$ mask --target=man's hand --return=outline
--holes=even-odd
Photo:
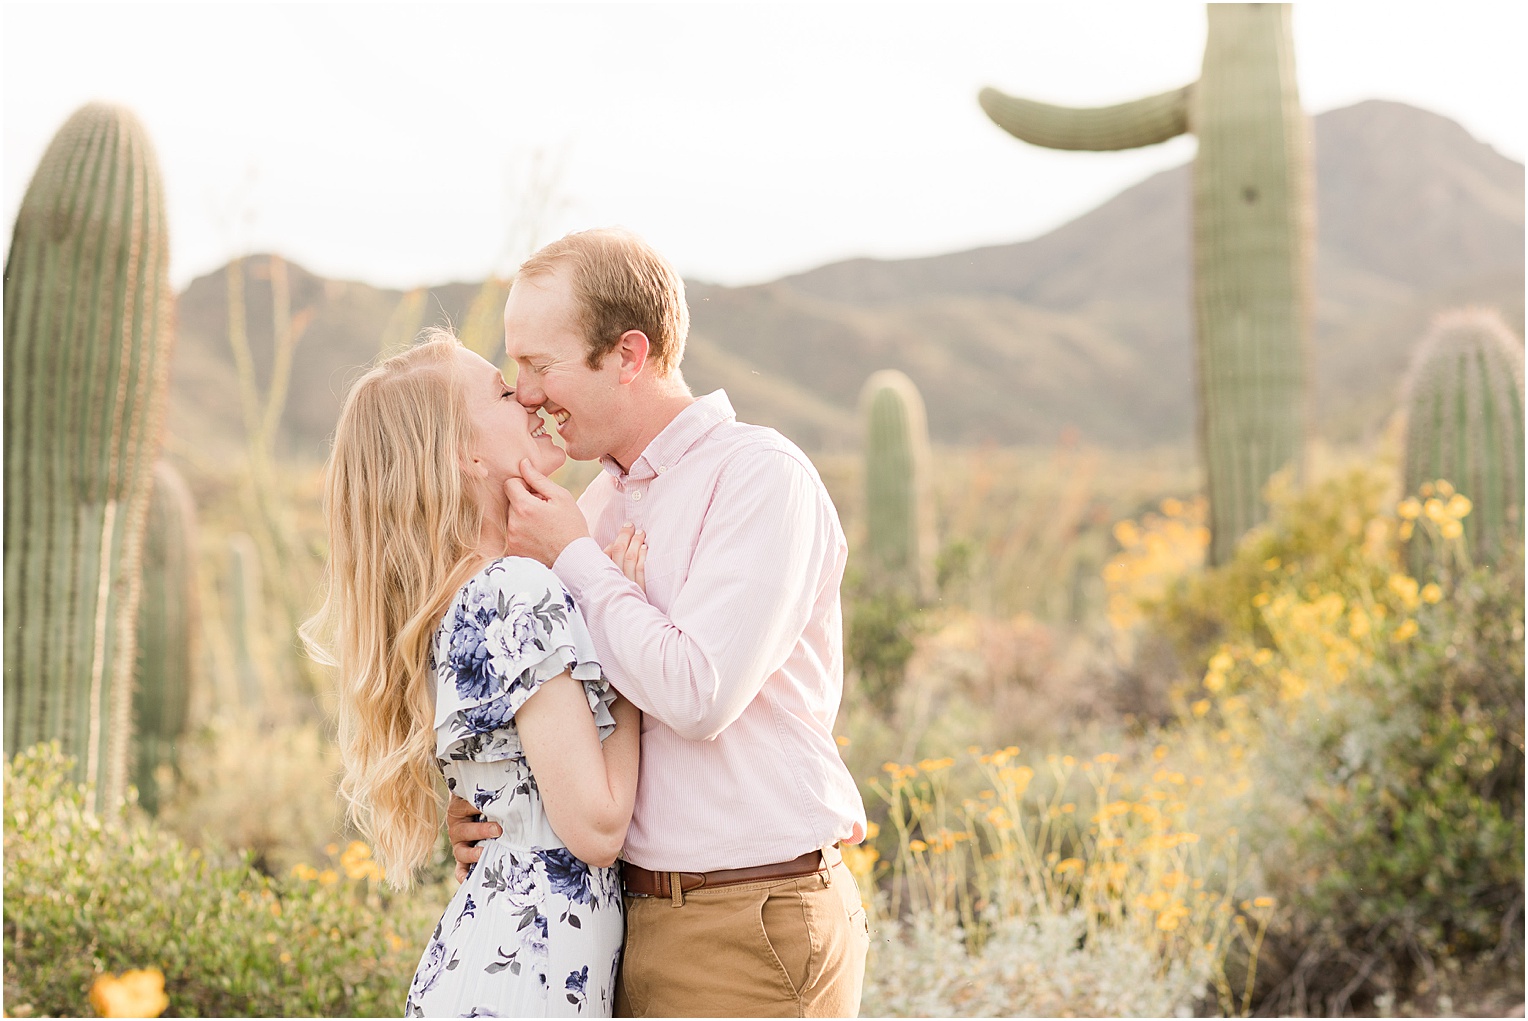
[[[452,850],[456,863],[455,876],[458,882],[465,881],[470,872],[470,866],[481,858],[481,848],[475,845],[476,841],[493,838],[502,835],[502,829],[497,823],[481,821],[479,814],[472,804],[454,795],[449,800],[446,816],[448,834],[452,842]]]
[[[521,478],[509,478],[505,485],[509,503],[506,527],[505,555],[531,557],[550,568],[568,544],[589,534],[585,520],[572,494],[537,471],[528,458],[520,462]]]

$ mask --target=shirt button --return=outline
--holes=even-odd
[[[661,465],[656,468],[658,474],[663,474],[666,470],[667,465]]]
[[[632,494],[632,499],[635,501],[640,501],[643,495],[642,491],[638,490]]]

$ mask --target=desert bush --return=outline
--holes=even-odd
[[[284,875],[296,864],[310,861],[343,830],[342,809],[335,789],[340,767],[337,749],[325,726],[317,722],[277,724],[261,720],[251,713],[233,712],[214,717],[187,738],[183,761],[188,764],[160,818],[161,828],[192,846],[211,851],[230,849],[247,852],[254,867],[271,876]]]
[[[867,979],[865,1011],[880,1015],[1162,1014],[1214,1003],[1229,1011],[1246,1007],[1246,991],[1231,988],[1223,965],[1234,944],[1253,957],[1273,902],[1260,898],[1237,908],[1239,877],[1235,835],[1209,840],[1182,827],[1180,818],[1203,781],[1154,768],[1157,754],[1143,749],[1138,763],[1106,751],[1082,763],[1054,753],[1029,766],[1012,747],[988,754],[969,748],[966,754],[907,765],[887,763],[873,788],[880,798],[872,843],[846,855],[874,909],[872,959]]]
[[[170,1014],[184,1016],[378,1016],[398,1013],[418,957],[448,892],[429,886],[407,895],[389,894],[379,884],[363,845],[351,845],[323,870],[309,869],[280,882],[261,875],[244,862],[220,860],[185,845],[130,809],[119,823],[86,811],[83,789],[69,779],[69,764],[56,747],[42,745],[4,764],[5,1000],[9,1015],[83,1016],[94,979],[108,972],[154,968],[163,973]]]
[[[1473,569],[1457,523],[1471,508],[1442,482],[1423,497],[1387,507],[1385,477],[1360,469],[1276,501],[1268,527],[1252,533],[1225,567],[1187,579],[1151,610],[1178,642],[1186,660],[1205,664],[1199,682],[1181,692],[1180,753],[1216,779],[1201,829],[1240,827],[1263,861],[1262,883],[1282,902],[1265,965],[1264,1011],[1343,1012],[1406,998],[1445,962],[1471,967],[1488,960],[1522,962],[1523,846],[1523,582],[1521,554],[1503,559],[1503,569]],[[1431,529],[1440,558],[1424,585],[1402,569],[1405,538],[1419,527]]]

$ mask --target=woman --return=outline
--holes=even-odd
[[[438,330],[427,341],[376,366],[353,386],[342,409],[327,470],[325,511],[330,545],[327,598],[303,635],[339,672],[339,734],[349,815],[370,840],[392,883],[405,888],[436,847],[443,799],[437,775],[503,829],[444,911],[415,974],[406,1005],[409,1016],[556,1015],[610,1016],[623,929],[620,886],[613,862],[624,841],[635,793],[640,716],[606,681],[574,601],[548,569],[532,560],[500,557],[507,506],[505,483],[525,456],[546,473],[564,462],[537,415],[522,409],[495,367]],[[635,580],[644,557],[639,543],[611,551]]]

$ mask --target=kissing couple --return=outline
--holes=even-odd
[[[444,330],[371,368],[347,393],[326,470],[327,593],[303,637],[337,671],[344,799],[394,885],[406,886],[434,852],[444,811],[461,881],[425,948],[406,1001],[409,1016],[852,1016],[858,1013],[868,941],[866,912],[838,845],[864,839],[865,809],[831,731],[844,685],[840,585],[848,549],[834,506],[809,458],[775,430],[739,422],[724,391],[693,397],[680,371],[689,320],[682,279],[663,257],[630,232],[603,228],[571,234],[541,249],[520,267],[504,309],[506,355],[519,369],[515,385]],[[578,499],[548,478],[569,456],[604,468]]]

